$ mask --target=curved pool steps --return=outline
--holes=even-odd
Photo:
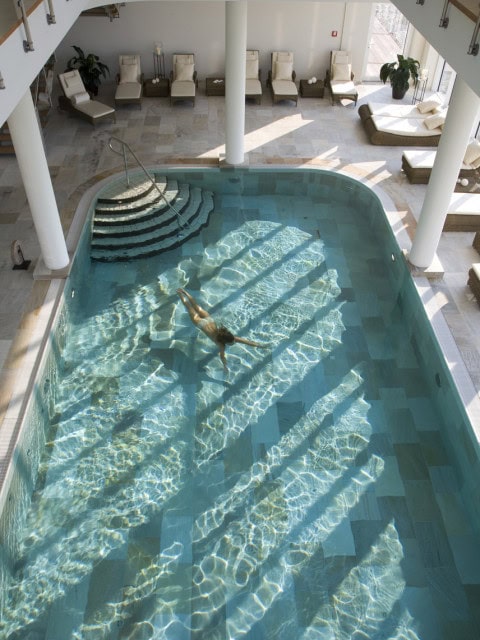
[[[196,187],[160,176],[155,176],[156,183],[164,195],[164,199],[149,181],[144,180],[131,187],[122,186],[116,196],[112,192],[97,199],[92,227],[91,258],[98,261],[124,261],[152,256],[176,247],[198,233],[208,223],[209,215],[213,209],[213,193]],[[177,212],[181,215],[180,227]]]

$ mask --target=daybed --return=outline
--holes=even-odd
[[[143,91],[143,75],[141,71],[141,66],[140,55],[137,54],[133,55],[119,55],[119,72],[117,76],[117,87],[115,95],[115,104],[137,104],[141,107],[141,103]]]
[[[293,52],[272,52],[271,57],[271,69],[268,74],[268,83],[271,89],[273,103],[285,100],[289,100],[294,101],[297,106],[298,102],[298,90],[295,83],[296,74],[293,68]]]
[[[68,110],[87,120],[94,125],[105,118],[112,117],[115,122],[115,109],[109,106],[92,99],[86,90],[80,75],[79,71],[75,69],[58,75],[59,81],[64,95],[59,97],[59,106],[61,109]]]
[[[246,70],[245,93],[246,98],[255,100],[256,104],[261,104],[262,95],[261,76],[261,72],[259,68],[259,54],[258,50],[246,50]]]
[[[470,288],[476,299],[478,304],[480,304],[480,263],[474,263],[469,271],[467,284]]]
[[[358,93],[353,81],[354,75],[351,70],[350,52],[338,50],[340,51],[331,51],[330,56],[330,66],[326,73],[326,84],[330,92],[332,104],[334,104],[335,99],[341,100],[346,99],[353,100],[356,106],[358,97]]]
[[[402,168],[411,184],[427,184],[431,174],[436,155],[436,150],[405,150],[402,155]],[[480,142],[474,141],[468,145],[459,174],[459,178],[474,178],[480,165]]]
[[[375,145],[406,146],[438,146],[442,130],[441,127],[445,121],[446,115],[446,110],[441,110],[437,101],[425,101],[416,105],[367,103],[359,107],[358,112],[362,123],[371,143]],[[423,110],[430,106],[430,111]]]
[[[451,231],[474,232],[480,231],[480,194],[464,193],[454,193],[451,198],[449,205],[445,222],[443,227],[443,231]]]

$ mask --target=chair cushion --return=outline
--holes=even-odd
[[[262,89],[261,84],[257,77],[256,79],[250,78],[246,78],[245,94],[248,96],[262,95]]]
[[[445,114],[443,112],[439,113],[433,114],[425,118],[423,122],[426,128],[430,130],[440,127],[444,124],[446,119]]]
[[[87,91],[83,91],[78,93],[71,96],[70,100],[71,100],[72,104],[76,105],[87,102],[90,100],[90,96]]]
[[[88,102],[82,103],[77,106],[77,110],[82,112],[86,114],[90,117],[94,119],[103,117],[114,113],[115,111],[113,108],[93,100],[89,100]]]
[[[61,76],[63,83],[65,94],[69,99],[75,94],[85,92],[85,87],[82,80],[78,70],[72,70],[74,71],[62,73]]]
[[[275,71],[274,80],[287,80],[292,81],[293,66],[293,62],[281,62],[277,61],[275,65]]]
[[[173,97],[195,97],[196,90],[195,89],[195,83],[191,81],[184,81],[174,80],[171,85],[170,95]]]
[[[183,64],[177,62],[175,66],[175,80],[180,81],[193,81],[194,68],[194,64],[189,63]]]
[[[247,60],[246,63],[246,79],[258,79],[258,71],[259,69],[258,60]]]
[[[342,63],[333,63],[333,79],[338,81],[345,82],[351,81],[351,65]]]
[[[136,100],[140,99],[142,92],[142,87],[141,83],[137,82],[125,82],[118,85],[115,94],[115,100]]]
[[[435,111],[440,105],[439,101],[433,99],[429,99],[418,103],[416,106],[417,110],[422,114],[426,114],[426,113]]]
[[[136,63],[132,64],[122,64],[120,67],[120,84],[138,82],[138,68]]]
[[[463,162],[469,165],[473,165],[480,157],[480,141],[475,140],[468,144],[465,154]]]

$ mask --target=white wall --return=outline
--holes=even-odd
[[[120,8],[120,18],[110,22],[108,18],[80,17],[57,48],[58,71],[63,71],[67,60],[75,53],[71,45],[78,45],[87,52],[96,53],[110,67],[112,80],[118,69],[118,54],[137,52],[141,54],[144,74],[147,78],[153,71],[153,42],[161,41],[164,47],[167,76],[170,72],[172,54],[176,52],[194,52],[199,79],[224,72],[225,40],[225,6],[223,2],[174,1],[163,2],[134,2]],[[315,76],[323,80],[328,64],[330,50],[348,46],[352,50],[355,76],[360,80],[363,59],[367,46],[368,22],[370,4],[353,2],[348,5],[349,33],[343,33],[347,5],[341,2],[301,2],[266,2],[248,3],[248,48],[259,49],[261,58],[262,80],[266,79],[270,64],[270,53],[275,50],[290,50],[294,52],[297,79]],[[336,39],[330,35],[335,30],[339,33]]]

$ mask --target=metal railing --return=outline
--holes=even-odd
[[[128,143],[115,136],[110,136],[108,143],[109,148],[116,154],[123,156],[127,187],[130,187],[130,182],[128,170],[127,150],[131,154],[145,175],[150,181],[165,203],[175,214],[177,218],[177,222],[180,230],[183,228],[189,228],[190,224],[182,215],[168,200],[165,195],[164,191],[161,190],[155,180],[150,174]],[[114,148],[113,141],[121,145],[121,150]]]

